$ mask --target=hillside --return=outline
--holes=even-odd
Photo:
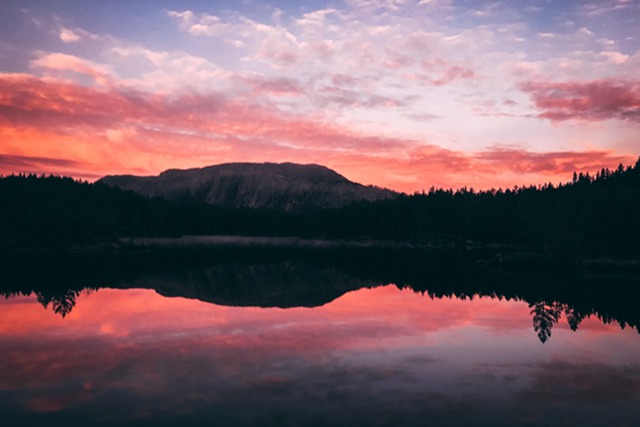
[[[350,181],[334,171],[323,166],[313,164],[307,165],[288,163],[229,163],[215,166],[183,170],[173,169],[164,172],[157,176],[136,176],[128,175],[106,176],[100,182],[126,190],[130,190],[147,197],[161,197],[174,202],[199,203],[230,209],[247,208],[262,208],[281,211],[308,211],[321,208],[333,208],[342,207],[358,201],[374,201],[395,198],[398,194],[389,190],[365,186]]]

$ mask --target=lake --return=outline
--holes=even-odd
[[[113,261],[82,259],[87,271],[69,269],[58,260],[46,269],[22,270],[24,281],[5,292],[0,302],[0,405],[3,426],[32,425],[235,425],[330,426],[463,425],[514,426],[584,425],[635,426],[640,418],[640,339],[633,307],[612,305],[605,295],[588,301],[596,283],[614,293],[628,288],[636,276],[569,273],[555,265],[565,289],[543,275],[536,290],[523,271],[490,273],[483,269],[455,273],[441,258],[429,263],[424,255],[361,253],[356,257],[350,249],[351,256],[312,253],[304,257],[269,252],[221,256],[168,255],[139,256]],[[417,283],[383,280],[396,274]],[[503,280],[514,288],[512,293],[491,290],[505,288]],[[447,275],[435,265],[446,265]],[[408,265],[419,266],[412,274]],[[65,287],[65,276],[73,286]]]

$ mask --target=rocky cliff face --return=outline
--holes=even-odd
[[[157,176],[144,177],[127,175],[111,176],[103,177],[100,181],[109,185],[136,192],[148,197],[161,197],[177,202],[202,203],[229,208],[264,208],[287,211],[297,211],[321,208],[332,208],[344,206],[360,200],[373,201],[397,197],[397,193],[389,190],[354,183],[332,170],[320,165],[304,165],[289,163],[230,163],[210,167],[182,170],[168,170]]]

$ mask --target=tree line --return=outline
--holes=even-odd
[[[595,174],[574,173],[572,181],[555,186],[551,184],[481,191],[465,188],[456,190],[432,188],[428,191],[377,202],[359,202],[343,208],[291,213],[268,210],[244,209],[230,210],[202,204],[180,204],[157,198],[148,198],[99,183],[90,183],[59,176],[15,175],[0,177],[0,244],[8,247],[26,245],[62,246],[112,240],[121,237],[170,236],[205,234],[259,235],[335,239],[375,239],[438,245],[506,244],[612,253],[637,253],[640,232],[640,158],[634,165],[620,166],[615,170],[602,169]]]

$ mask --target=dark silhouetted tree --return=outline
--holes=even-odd
[[[556,303],[548,303],[544,301],[540,301],[529,305],[531,308],[531,313],[533,316],[533,326],[536,333],[541,342],[544,343],[551,337],[553,327],[559,320],[562,308]]]

